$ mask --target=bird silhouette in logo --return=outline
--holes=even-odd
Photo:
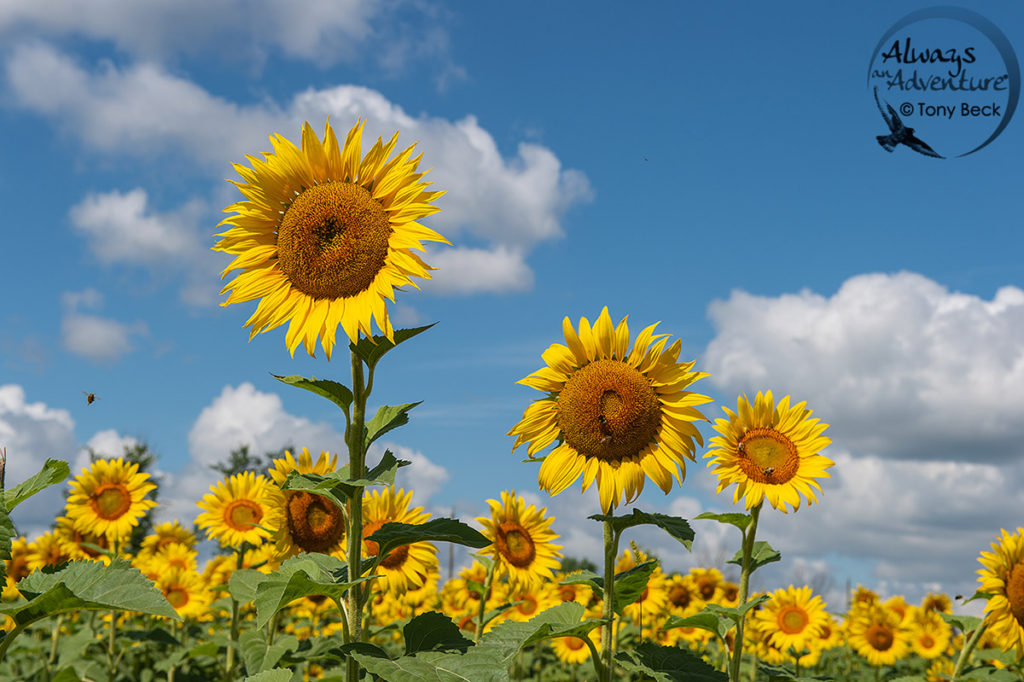
[[[904,125],[892,106],[886,102],[884,110],[878,95],[878,90],[876,86],[874,93],[877,106],[882,116],[890,130],[890,134],[876,136],[878,143],[888,152],[893,152],[897,145],[904,144],[915,151],[934,158],[944,158],[928,145],[914,135],[914,129]]]

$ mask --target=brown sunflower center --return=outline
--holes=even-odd
[[[738,600],[738,592],[739,586],[733,583],[723,583],[722,587],[723,591],[723,599],[727,602],[732,602]]]
[[[180,586],[171,586],[163,593],[168,602],[176,609],[180,609],[186,606],[189,601],[189,595],[187,590]]]
[[[704,578],[700,578],[698,581],[698,590],[703,600],[710,601],[713,597],[717,588],[717,582],[712,579]]]
[[[516,609],[523,615],[531,615],[537,612],[539,604],[535,596],[528,594],[521,597]]]
[[[508,563],[519,568],[526,568],[532,564],[536,556],[536,549],[530,533],[518,523],[511,521],[502,522],[497,528],[495,535],[495,543],[500,554]]]
[[[691,593],[686,587],[677,585],[672,588],[669,593],[669,600],[672,605],[679,608],[685,608],[690,604],[692,597]]]
[[[935,639],[929,634],[925,633],[920,636],[919,642],[924,649],[930,649],[935,646]]]
[[[649,444],[655,440],[661,421],[661,407],[658,397],[646,376],[626,363],[615,360],[596,360],[575,371],[558,394],[557,405],[557,421],[566,443],[583,455],[607,461],[617,461],[637,455]]]
[[[869,645],[877,651],[888,651],[893,644],[894,639],[894,635],[892,630],[880,624],[872,624],[865,633],[865,637]]]
[[[802,608],[790,605],[780,610],[777,618],[780,629],[787,634],[798,634],[804,632],[810,621],[808,614]]]
[[[563,585],[559,587],[559,597],[562,602],[574,601],[576,598],[576,591],[573,585]]]
[[[377,542],[366,539],[371,535],[382,527],[386,523],[394,521],[390,519],[374,521],[364,525],[362,536],[366,542],[368,556],[373,556],[379,553],[379,546]],[[392,550],[384,560],[382,560],[380,565],[386,568],[394,569],[403,565],[408,555],[409,549],[409,545],[402,545]]]
[[[341,512],[335,504],[323,497],[302,491],[292,493],[287,503],[287,524],[295,545],[307,552],[327,553],[336,546],[341,539],[344,531],[344,521]]]
[[[351,297],[366,289],[384,266],[392,230],[389,218],[381,204],[364,188],[353,183],[330,182],[308,188],[298,195],[286,211],[278,231],[278,254],[280,267],[295,288],[315,298],[338,298]]]
[[[749,478],[761,484],[782,484],[792,479],[798,472],[800,458],[796,447],[790,439],[773,428],[755,428],[747,432],[740,441],[738,448],[739,456],[738,465]]]
[[[115,520],[121,518],[131,507],[131,495],[123,484],[117,483],[105,483],[98,486],[90,499],[91,506],[96,515],[105,520]]]
[[[565,647],[573,651],[577,651],[583,649],[586,645],[584,641],[580,638],[576,637],[567,637],[562,641],[564,641]]]
[[[1011,613],[1020,625],[1024,626],[1024,562],[1019,562],[1013,566],[1006,583],[1006,597],[1009,603]]]
[[[94,535],[90,533],[83,533],[75,531],[73,537],[74,541],[78,546],[80,550],[88,556],[94,558],[100,555],[98,551],[82,544],[86,543],[97,546],[105,550],[108,548],[106,535]]]
[[[233,529],[242,532],[251,531],[255,525],[259,523],[263,515],[263,510],[257,502],[247,499],[241,499],[237,500],[232,500],[227,506],[224,513],[224,522]]]
[[[26,559],[21,554],[12,558],[8,570],[8,575],[17,583],[31,572],[28,566]]]

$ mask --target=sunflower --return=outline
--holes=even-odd
[[[548,590],[543,589],[539,586],[535,588],[523,588],[511,592],[505,601],[514,604],[511,608],[501,614],[497,620],[528,621],[542,612],[561,603],[558,597],[553,594]]]
[[[631,603],[622,607],[623,615],[639,626],[644,627],[651,625],[667,613],[669,595],[668,590],[668,579],[657,565],[649,576],[648,581],[640,595]],[[615,562],[615,574],[619,574],[632,569],[638,565],[646,562],[650,558],[642,551],[634,547],[630,549],[625,549]]]
[[[708,466],[717,465],[713,472],[719,479],[717,493],[736,482],[734,503],[745,494],[747,510],[761,504],[766,497],[774,508],[787,512],[787,503],[795,510],[799,508],[802,492],[810,504],[817,501],[812,487],[822,490],[816,479],[831,477],[825,470],[835,463],[818,453],[832,442],[821,434],[829,426],[809,417],[812,411],[805,409],[806,402],[790,407],[790,397],[786,396],[775,407],[771,391],[758,393],[752,406],[745,394],[738,399],[737,414],[723,406],[730,419],[717,419],[714,429],[722,435],[710,439],[714,448],[705,453],[704,458],[712,458]]]
[[[47,531],[28,545],[25,558],[27,566],[30,571],[36,571],[48,566],[52,567],[60,565],[71,560],[69,555],[61,538],[51,531]]]
[[[389,486],[381,491],[373,490],[363,496],[363,553],[367,558],[377,555],[379,551],[378,543],[367,538],[387,523],[422,524],[429,519],[430,514],[423,511],[422,507],[409,508],[413,493]],[[394,549],[380,562],[376,572],[383,577],[378,579],[378,587],[382,590],[386,589],[396,597],[411,588],[422,586],[430,567],[436,564],[437,548],[432,543],[423,541],[400,546]]]
[[[164,571],[155,581],[155,587],[161,591],[166,599],[175,609],[180,616],[187,616],[196,617],[204,615],[210,603],[210,595],[202,578],[194,571],[185,570],[179,567],[175,567]]]
[[[153,581],[157,580],[158,576],[169,570],[176,569],[193,573],[197,571],[197,551],[180,544],[170,544],[154,554],[140,555],[131,563]]]
[[[501,575],[507,575],[512,589],[533,589],[539,587],[542,581],[553,579],[554,572],[559,569],[560,546],[552,543],[559,536],[549,529],[555,518],[546,516],[546,508],[537,509],[535,505],[526,506],[525,501],[514,492],[502,491],[500,502],[492,499],[488,501],[491,517],[477,517],[477,521],[483,525],[483,534],[494,543],[481,550],[481,554],[493,556],[497,563]]]
[[[771,593],[771,599],[764,603],[763,608],[755,612],[753,619],[755,626],[763,630],[770,643],[785,653],[793,649],[799,655],[803,650],[815,648],[821,628],[828,623],[829,617],[824,604],[820,596],[814,596],[810,587],[806,586],[797,588],[791,585],[787,588],[778,589]]]
[[[556,495],[583,476],[582,490],[586,491],[596,480],[602,509],[608,514],[624,498],[628,504],[642,492],[646,476],[651,478],[666,494],[671,490],[673,476],[681,485],[685,471],[685,458],[694,459],[694,440],[703,445],[702,437],[692,422],[706,419],[695,407],[712,399],[684,389],[709,374],[691,371],[694,363],[677,363],[681,345],[679,339],[666,349],[667,335],[653,335],[656,324],[643,329],[630,350],[626,317],[614,328],[607,308],[603,309],[592,329],[587,318],[581,318],[578,334],[567,316],[562,322],[566,345],[553,344],[542,354],[546,366],[518,382],[550,394],[531,404],[509,434],[517,437],[512,450],[529,441],[529,456],[557,441],[557,445],[544,459],[539,472],[540,487]]]
[[[70,483],[71,491],[67,503],[67,516],[73,521],[75,530],[96,536],[105,535],[116,541],[127,538],[148,510],[156,506],[155,502],[144,497],[157,487],[149,481],[149,474],[140,472],[138,463],[126,464],[122,458],[114,460],[97,459],[90,469],[83,469],[80,475]]]
[[[190,530],[183,527],[176,519],[175,521],[157,524],[153,527],[151,533],[144,538],[140,550],[139,554],[153,554],[171,544],[181,544],[191,549],[195,547],[197,542],[195,536]]]
[[[690,569],[689,576],[692,577],[697,596],[702,600],[706,602],[714,602],[720,597],[721,591],[721,585],[724,579],[723,574],[717,568],[702,568],[697,567]]]
[[[2,593],[2,600],[11,601],[18,599],[21,595],[17,588],[17,583],[31,572],[27,559],[29,544],[25,537],[19,537],[12,540],[11,558],[5,561],[6,575],[6,581]]]
[[[211,486],[210,490],[197,505],[203,512],[195,519],[199,527],[205,529],[210,539],[219,541],[222,546],[239,548],[244,542],[257,547],[273,535],[273,529],[263,525],[272,507],[281,505],[280,494],[266,477],[247,471],[232,476]]]
[[[910,648],[909,633],[901,627],[899,614],[879,605],[871,605],[856,609],[850,613],[848,629],[848,643],[859,655],[867,659],[871,666],[893,665],[896,660],[906,657]]]
[[[550,644],[553,652],[560,661],[572,664],[582,664],[588,662],[591,657],[591,650],[582,638],[572,636],[568,637],[558,637],[550,639]],[[596,628],[589,633],[588,637],[595,647],[600,650],[600,628]]]
[[[990,594],[985,608],[988,630],[1000,643],[1004,652],[1016,646],[1018,658],[1024,654],[1024,528],[1017,527],[1017,533],[1011,534],[1001,528],[1001,539],[992,544],[992,552],[981,552],[979,558],[983,568],[977,571],[980,585],[979,591]]]
[[[273,153],[264,152],[265,160],[246,156],[252,167],[233,164],[244,182],[231,181],[246,198],[225,208],[225,212],[236,213],[220,223],[231,227],[213,249],[236,256],[223,275],[242,270],[220,293],[232,292],[223,305],[261,299],[246,325],[251,326],[250,338],[291,320],[285,343],[293,355],[300,342],[313,356],[318,338],[329,360],[339,323],[352,343],[363,333],[370,337],[372,319],[390,341],[393,334],[384,299],[394,301],[394,288],[408,284],[416,286],[411,277],[430,278],[430,269],[412,250],[423,250],[422,241],[449,243],[444,237],[415,221],[441,210],[431,204],[445,192],[424,190],[431,183],[420,181],[425,172],[416,172],[422,155],[410,158],[415,144],[388,160],[397,142],[398,132],[385,144],[380,137],[364,158],[360,153],[364,122],[356,121],[341,149],[328,121],[322,143],[307,121],[302,130],[301,149],[279,134],[270,137]]]
[[[947,682],[953,678],[953,674],[955,670],[955,664],[953,660],[948,658],[943,658],[933,661],[926,671],[925,676],[926,682]]]
[[[937,611],[952,614],[952,604],[949,596],[943,593],[933,593],[929,592],[922,601],[921,608],[926,611]]]
[[[284,557],[306,552],[329,554],[344,561],[346,555],[344,511],[328,498],[303,491],[284,490],[280,503],[275,506],[267,520],[268,525],[277,529],[274,536],[278,557]],[[278,485],[282,485],[292,471],[302,474],[326,474],[335,470],[338,456],[322,451],[315,463],[307,449],[303,448],[297,461],[288,450],[283,458],[273,460],[273,467],[268,471],[270,478]]]
[[[925,659],[934,659],[942,655],[948,647],[952,634],[951,628],[942,618],[937,611],[925,611],[921,609],[913,608],[910,618],[911,642],[912,648],[917,655]]]
[[[667,587],[667,607],[670,614],[682,617],[690,616],[702,610],[707,602],[700,597],[696,581],[692,575],[671,574]]]
[[[54,531],[54,535],[60,544],[63,552],[71,560],[99,560],[106,564],[110,564],[110,556],[92,547],[93,545],[105,551],[110,549],[107,537],[103,535],[95,535],[79,531],[74,529],[74,523],[69,517],[61,516],[56,519],[57,526]]]
[[[868,605],[876,603],[879,601],[879,597],[877,593],[870,589],[859,584],[858,584],[851,597],[851,602],[853,606],[862,605]]]

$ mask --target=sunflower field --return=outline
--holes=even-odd
[[[843,604],[828,604],[807,585],[787,585],[761,594],[751,589],[751,574],[783,557],[756,533],[761,513],[797,513],[803,504],[815,504],[834,462],[821,453],[832,443],[808,406],[765,390],[722,409],[706,448],[700,429],[711,399],[693,390],[705,374],[680,357],[683,344],[649,324],[631,339],[626,317],[615,324],[605,307],[595,321],[563,319],[562,340],[540,353],[544,366],[518,382],[541,392],[507,433],[537,471],[539,488],[552,496],[596,486],[598,506],[589,518],[603,529],[603,558],[592,570],[563,564],[558,520],[512,490],[493,490],[488,513],[469,524],[412,507],[412,492],[395,486],[396,472],[408,463],[387,452],[376,462],[366,461],[371,443],[406,423],[418,402],[367,409],[376,372],[389,352],[431,328],[393,329],[386,304],[433,269],[417,255],[424,242],[449,242],[419,221],[438,211],[412,146],[395,154],[398,134],[362,150],[363,121],[356,122],[341,144],[328,123],[321,139],[307,122],[297,146],[281,135],[270,136],[273,151],[235,166],[243,199],[229,206],[215,249],[232,255],[224,305],[259,300],[249,322],[250,338],[288,323],[286,347],[332,358],[341,328],[352,370],[346,382],[285,374],[275,379],[332,401],[344,419],[347,453],[285,451],[266,469],[228,474],[197,501],[194,527],[168,521],[138,533],[141,521],[156,509],[156,485],[136,461],[98,458],[74,476],[65,462],[49,459],[36,475],[9,488],[2,477],[7,454],[0,449],[0,558],[4,558],[0,679],[56,682],[246,680],[272,682],[312,679],[358,681],[636,680],[717,682],[766,681],[1007,681],[1024,679],[1024,528],[1002,532],[979,558],[977,593],[968,597],[930,594],[919,605],[857,587]],[[734,583],[716,565],[673,573],[628,537],[637,526],[655,526],[688,550],[696,535],[691,522],[728,525],[737,540]],[[667,495],[677,489],[700,450],[720,493],[731,492],[736,511],[681,518],[631,507],[649,480]],[[9,512],[48,486],[66,485],[66,503],[48,533],[31,541],[19,535]],[[438,556],[440,542],[472,549],[472,563],[442,581]],[[985,601],[983,618],[953,614],[953,602]],[[200,538],[219,548],[200,565]]]

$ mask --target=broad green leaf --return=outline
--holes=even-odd
[[[430,325],[414,328],[395,330],[393,335],[394,339],[394,344],[382,335],[375,335],[371,339],[361,336],[356,344],[350,343],[350,349],[365,362],[371,370],[387,352],[403,342],[429,329],[438,323],[436,322]]]
[[[639,525],[656,525],[667,532],[689,550],[692,548],[692,542],[694,538],[694,533],[686,519],[658,513],[648,513],[634,508],[632,514],[620,516],[606,515],[593,515],[587,518],[602,522],[611,521],[613,529],[619,533],[628,528]]]
[[[284,383],[304,389],[326,398],[340,406],[347,416],[353,399],[351,390],[343,384],[330,380],[319,380],[314,377],[307,378],[296,375],[280,376],[271,374],[274,378]]]
[[[976,600],[982,599],[986,600],[990,599],[993,594],[988,592],[977,591],[968,598],[961,603],[966,604]]]
[[[254,675],[247,676],[243,682],[290,682],[294,676],[291,670],[279,668],[260,672]]]
[[[317,474],[313,473],[301,474],[292,470],[280,487],[283,490],[291,490],[307,492],[325,498],[341,509],[347,504],[346,500],[354,494],[354,488],[346,482],[348,472],[332,472],[328,474]]]
[[[368,470],[364,478],[352,481],[352,485],[360,485],[364,486],[371,485],[393,485],[398,468],[410,465],[410,461],[397,459],[390,450],[386,450],[380,462],[375,466]]]
[[[661,629],[666,630],[681,627],[689,627],[702,629],[717,635],[720,639],[724,640],[727,633],[733,626],[729,619],[721,615],[706,611],[702,611],[687,617],[670,616]]]
[[[714,520],[724,524],[732,525],[744,532],[751,522],[752,518],[749,514],[733,512],[731,513],[717,513],[705,512],[694,517],[695,520],[700,519]]]
[[[365,423],[366,434],[364,440],[364,447],[367,447],[380,437],[392,430],[408,423],[409,419],[408,412],[423,402],[418,402],[394,406],[384,405],[379,408],[373,418]]]
[[[308,596],[322,595],[333,599],[342,597],[352,585],[370,580],[377,576],[364,576],[353,582],[347,581],[348,571],[347,564],[329,555],[311,553],[293,557],[285,561],[278,570],[265,576],[258,585],[254,602],[257,612],[257,628],[263,628],[276,612],[294,600]]]
[[[917,675],[907,675],[892,679],[890,682],[927,682],[927,678]],[[762,671],[766,666],[762,665],[761,667]],[[808,679],[806,678],[798,678],[801,679]],[[831,677],[826,679],[832,679]]]
[[[704,611],[725,617],[738,624],[747,612],[764,602],[771,599],[771,595],[763,594],[749,600],[744,604],[738,607],[726,607],[716,604],[708,604],[704,606]]]
[[[327,660],[342,661],[354,652],[379,658],[391,659],[389,655],[378,646],[367,642],[354,642],[339,645],[336,637],[330,638],[318,638],[321,640],[312,649],[305,660]]]
[[[7,511],[0,507],[0,582],[5,582],[7,577],[6,568],[6,562],[12,558],[12,540],[17,536],[17,532]]]
[[[68,464],[61,460],[47,459],[41,471],[33,476],[3,493],[3,497],[5,508],[9,512],[26,499],[52,485],[63,482],[68,476],[70,472]]]
[[[651,574],[658,566],[657,560],[649,560],[616,575],[614,579],[615,591],[615,600],[614,607],[616,613],[621,614],[624,608],[637,600],[641,595],[646,587]]]
[[[227,586],[228,591],[232,598],[241,604],[245,604],[251,602],[255,599],[258,586],[263,580],[266,574],[254,569],[248,568],[234,570],[229,579]]]
[[[421,652],[415,656],[404,656],[395,660],[385,659],[357,652],[352,655],[367,671],[389,682],[508,682],[507,663],[495,649],[478,646],[470,648],[465,654],[440,652]]]
[[[464,653],[474,643],[463,636],[458,626],[447,616],[435,611],[430,611],[417,616],[407,623],[403,629],[406,655],[411,655],[422,651],[445,650],[459,650]]]
[[[447,518],[435,518],[423,524],[386,523],[368,538],[379,545],[379,556],[384,556],[398,547],[419,541],[448,542],[480,549],[493,543],[476,530],[458,520]]]
[[[26,624],[57,613],[79,610],[126,610],[181,620],[177,613],[151,581],[126,561],[116,558],[109,566],[90,561],[74,561],[53,572],[36,571],[18,582],[18,589],[29,602],[16,603],[0,607],[0,612],[11,616],[19,624]]]
[[[798,676],[786,666],[778,665],[771,665],[759,662],[757,668],[768,676],[770,682],[832,682],[834,678],[826,675],[816,676]],[[913,676],[905,678],[898,678],[906,682],[925,682],[924,678]]]
[[[615,655],[616,661],[628,672],[648,676],[656,682],[728,682],[728,677],[725,673],[718,671],[690,652],[681,648],[660,646],[649,642],[643,642],[633,650],[620,652]]]
[[[285,653],[298,647],[298,640],[294,635],[286,634],[277,635],[272,645],[268,646],[265,635],[258,630],[250,629],[242,632],[239,638],[239,650],[247,671],[253,673],[269,670],[275,667]]]
[[[963,633],[971,633],[980,626],[982,619],[978,617],[964,615],[950,614],[939,612],[939,614],[948,624],[958,627]]]
[[[603,577],[589,570],[579,570],[565,576],[559,584],[566,585],[573,585],[577,584],[587,586],[594,590],[595,595],[600,599],[603,599]]]
[[[752,549],[750,571],[751,573],[763,565],[781,560],[781,554],[772,548],[768,542],[762,541],[755,541]],[[742,568],[742,549],[732,559],[727,562],[738,565]]]
[[[554,636],[575,636],[581,625],[587,632],[594,627],[587,623],[581,623],[581,618],[585,610],[583,606],[576,602],[565,602],[542,612],[527,622],[505,621],[483,635],[477,646],[491,648],[499,653],[506,667],[523,646]]]
[[[51,682],[81,682],[81,678],[76,674],[75,670],[71,665],[62,669],[51,678]]]
[[[123,636],[131,640],[138,642],[147,641],[174,646],[180,646],[182,643],[164,628],[157,627],[149,630],[118,632],[118,636]]]

